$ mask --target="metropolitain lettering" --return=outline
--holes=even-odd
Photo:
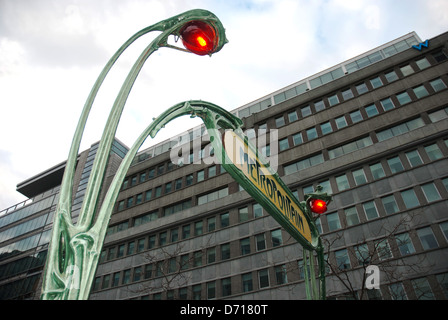
[[[303,219],[300,213],[295,209],[294,203],[281,186],[279,186],[276,180],[271,178],[273,175],[266,175],[262,170],[263,167],[258,160],[258,159],[250,157],[248,153],[240,146],[238,155],[240,157],[235,165],[239,166],[246,176],[250,178],[256,186],[268,196],[270,201],[275,204],[277,208],[279,208],[283,215],[287,217],[298,229],[304,230]]]

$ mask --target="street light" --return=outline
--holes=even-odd
[[[109,156],[124,106],[136,79],[144,64],[151,54],[162,47],[170,48],[200,55],[211,55],[220,51],[227,42],[223,25],[214,14],[206,10],[197,9],[188,11],[145,28],[136,33],[125,42],[110,59],[101,72],[93,86],[84,106],[72,141],[60,190],[59,198],[54,217],[52,234],[48,251],[43,280],[41,299],[48,300],[75,300],[88,299],[113,206],[118,192],[112,196],[99,207],[99,198]],[[113,104],[104,129],[94,162],[77,223],[73,223],[71,213],[72,206],[74,177],[80,145],[87,119],[96,96],[105,78],[122,53],[135,41],[142,36],[153,31],[161,32],[143,51],[130,70]],[[185,48],[178,47],[167,43],[170,35],[177,39],[181,38]],[[122,181],[114,180],[109,189],[115,189]],[[123,170],[127,170],[130,165],[130,161]]]

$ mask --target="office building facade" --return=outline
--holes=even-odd
[[[289,86],[233,111],[243,120],[246,133],[257,140],[257,133],[267,130],[267,135],[275,130],[277,139],[269,139],[261,152],[276,157],[278,174],[300,201],[320,185],[334,197],[326,212],[316,220],[325,248],[328,299],[448,299],[448,32],[424,42],[413,32],[359,56]],[[251,197],[238,185],[219,163],[208,161],[212,155],[203,125],[139,153],[128,171],[111,218],[90,299],[151,299],[306,299],[302,247]],[[42,261],[36,269],[17,267],[22,257],[37,259],[44,249],[12,249],[25,235],[11,231],[32,218],[38,219],[44,211],[50,214],[54,199],[44,209],[23,218],[18,212],[39,203],[34,199],[33,204],[8,210],[0,219],[8,222],[0,225],[0,249],[4,256],[0,261],[0,290],[2,299],[36,298],[31,289],[22,290],[22,294],[12,294],[15,281],[31,282],[25,274],[34,275],[33,289],[38,290]],[[191,142],[202,147],[173,162],[173,151],[178,146]],[[49,217],[36,234],[43,236],[51,226]],[[114,172],[112,168],[104,184],[110,183]],[[42,190],[47,192],[57,198],[54,191]],[[85,166],[79,164],[78,175]],[[23,190],[27,182],[17,188]]]

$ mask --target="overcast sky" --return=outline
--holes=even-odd
[[[200,99],[212,102],[228,110],[232,110],[293,83],[413,31],[424,40],[448,31],[448,0],[181,0],[0,0],[0,210],[27,199],[15,190],[18,183],[66,160],[76,124],[91,87],[105,64],[112,55],[132,34],[149,25],[191,9],[202,8],[215,12],[225,27],[229,43],[217,55],[201,57],[165,48],[157,51],[147,62],[138,78],[124,111],[117,135],[129,147],[145,127],[164,110],[179,102],[192,99]],[[100,139],[109,110],[124,79],[136,58],[156,34],[143,38],[127,51],[108,77],[94,104],[81,145],[81,152]],[[182,118],[169,125],[153,140],[146,143],[145,147],[169,138],[177,132],[200,124],[199,120]]]

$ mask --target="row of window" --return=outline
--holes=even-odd
[[[324,187],[324,191],[333,194],[390,176],[443,158],[444,154],[437,143],[433,143],[425,146],[420,149],[415,149],[404,152],[404,154],[393,156],[382,161],[354,170],[349,173],[342,174],[330,179],[321,181],[318,183]],[[110,234],[127,229],[130,227],[153,221],[157,219],[161,216],[165,216],[179,212],[192,207],[192,200],[188,199],[164,208],[160,213],[158,209],[138,217],[134,218],[133,222],[126,221],[109,227],[108,234]],[[300,161],[292,165],[285,166],[285,174],[289,174],[294,172],[323,162],[323,156],[321,154]],[[228,195],[228,189],[224,188],[198,197],[198,204],[202,204]],[[297,190],[293,192],[299,200],[302,195],[314,192],[313,186],[305,186],[301,195]],[[442,115],[442,113],[438,112],[430,114],[430,118],[435,121],[448,116],[448,108],[440,110],[443,112],[443,116],[431,116],[434,114]],[[435,197],[435,192],[434,195],[428,195],[428,202],[434,201]],[[448,149],[448,138],[443,142]],[[429,185],[424,190],[428,192]]]
[[[210,264],[217,262],[217,251],[215,246],[204,250],[200,250],[161,261],[150,263],[99,277],[95,279],[93,291],[117,287],[135,282],[171,275],[187,270],[192,267],[201,267],[203,263]],[[390,240],[395,240],[392,244],[401,257],[413,254],[417,252],[414,244],[416,240],[407,231],[385,239],[378,240],[370,244],[365,243],[360,245],[331,252],[331,262],[327,261],[326,272],[330,274],[339,270],[347,270],[357,266],[364,266],[393,258]],[[267,268],[240,275],[241,286],[237,292],[232,292],[232,281],[228,278],[207,282],[206,298],[202,296],[201,284],[196,285],[189,293],[186,287],[168,290],[165,299],[174,299],[174,294],[178,294],[177,299],[213,299],[219,297],[225,297],[236,293],[244,293],[269,287],[273,285],[282,285],[288,283],[288,276],[294,271],[283,264],[275,266],[272,271]],[[261,233],[252,237],[238,240],[241,255],[251,254],[251,242],[255,244],[255,251],[261,251],[267,248],[265,234]],[[415,230],[421,246],[424,251],[433,249],[439,246],[432,228],[429,226]],[[404,289],[394,284],[390,286],[392,299],[407,299]],[[283,244],[281,229],[271,231],[272,248]],[[219,245],[221,261],[230,259],[230,243]],[[304,271],[303,260],[299,260],[297,264],[298,275],[293,275],[293,281],[304,279]],[[435,299],[431,290],[424,289],[422,294],[416,293],[417,299]],[[438,226],[448,242],[448,222],[442,222]],[[446,292],[448,278],[438,278],[441,286]],[[420,288],[419,280],[414,284],[414,290]],[[254,276],[258,277],[257,288],[254,287]],[[160,299],[159,293],[153,294],[153,299]],[[218,293],[216,289],[217,281],[221,285]],[[274,274],[274,282],[271,283],[272,274]],[[150,295],[144,295],[146,300]]]
[[[409,64],[400,67],[397,71],[393,70],[383,73],[382,74],[359,83],[352,88],[346,88],[325,98],[295,109],[287,113],[286,120],[284,115],[275,118],[276,129],[280,127],[311,115],[332,106],[359,96],[368,92],[376,89],[384,85],[389,84],[399,79],[399,78],[408,76],[417,71],[425,69],[432,66],[426,58],[421,59],[416,61],[415,66],[417,67],[413,67]],[[413,90],[417,98],[423,97],[430,88],[428,85],[415,87]],[[440,81],[437,81],[430,84],[435,91],[440,91]],[[396,97],[405,103],[408,97],[399,95]],[[383,108],[388,108],[389,101],[385,100]],[[267,124],[261,124],[259,128],[264,128]],[[398,70],[401,74],[400,77],[397,73]],[[414,68],[418,69],[415,72]]]
[[[224,168],[220,165],[214,165],[186,176],[178,178],[175,180],[150,189],[136,195],[123,200],[118,201],[117,211],[120,211],[142,203],[148,201],[158,198],[162,196],[181,189],[184,187],[188,187],[192,185],[213,177],[225,172]],[[135,175],[130,178],[125,180],[125,184],[127,185],[128,181],[131,181],[130,186],[136,185],[138,180],[141,183],[147,181],[148,171],[144,171],[137,175]],[[150,172],[156,169],[149,169]],[[159,173],[163,175],[163,170]],[[159,167],[164,167],[164,164]],[[151,179],[154,177],[152,174]]]
[[[415,230],[416,237],[412,236],[409,232],[400,233],[384,239],[374,241],[369,244],[365,243],[348,248],[337,250],[333,252],[335,261],[336,262],[329,264],[333,266],[333,270],[328,270],[328,272],[333,272],[339,270],[346,270],[358,266],[365,266],[394,258],[393,254],[394,250],[392,250],[391,245],[394,247],[401,257],[425,251],[435,249],[441,246],[437,240],[432,227],[428,226],[421,228]],[[448,222],[444,222],[433,226],[438,229],[443,233],[446,242],[448,239]],[[423,251],[416,250],[417,238],[419,241],[418,245]]]
[[[318,126],[312,127],[294,134],[290,137],[285,137],[279,141],[279,150],[280,152],[295,146],[308,142],[364,120],[396,108],[396,100],[402,106],[412,101],[410,95],[405,91],[391,97],[386,98],[362,108],[323,123]],[[425,83],[415,88],[417,98],[419,99],[447,88],[447,86],[441,78],[437,78],[429,83],[433,89],[426,90]],[[424,125],[423,119],[416,119],[409,123],[410,128],[406,128],[406,124],[402,124],[394,128],[395,135],[404,133]],[[384,135],[392,134],[392,129],[388,129],[377,133],[380,142],[387,138]],[[269,156],[269,148],[268,146],[265,155]],[[293,111],[294,117],[292,118],[298,119],[295,111]],[[291,112],[288,117],[291,119]]]
[[[408,189],[372,200],[334,212],[328,213],[321,219],[317,220],[317,225],[320,232],[330,232],[349,227],[377,218],[381,216],[388,215],[415,208],[427,204],[421,203],[416,191],[424,194],[427,203],[431,203],[442,199],[437,186],[434,181],[414,188]],[[448,191],[448,177],[442,180],[445,187],[445,192]],[[321,225],[322,221],[326,221],[324,231]],[[343,220],[343,226],[341,222]]]
[[[263,216],[263,209],[257,202],[251,205],[239,208],[237,212],[237,217],[231,216],[230,212],[226,212],[208,217],[205,219],[175,227],[164,231],[122,244],[104,249],[101,254],[100,259],[100,263],[141,252],[145,250],[149,250],[179,241],[188,239],[195,236],[199,236],[204,234],[213,232],[220,229],[225,228],[236,223],[242,223],[251,219],[255,219]],[[155,220],[157,214],[154,212],[133,219],[133,226],[137,226]],[[130,226],[127,220],[126,225],[120,224],[113,227],[115,231],[125,230]],[[153,218],[149,217],[151,214]]]
[[[422,127],[426,124],[425,123],[422,117],[418,117],[387,129],[376,132],[374,136],[373,135],[366,136],[342,145],[327,150],[329,160],[342,156],[357,151],[374,144],[373,136],[380,142]],[[287,175],[309,168],[309,167],[323,163],[325,159],[324,153],[320,153],[310,157],[285,165],[284,166],[284,173]],[[441,110],[434,111],[428,114],[429,120],[432,122],[436,122],[448,117],[447,116],[448,109],[446,107]],[[427,148],[434,148],[435,151],[427,150],[430,155],[442,154],[436,145],[435,145]]]

